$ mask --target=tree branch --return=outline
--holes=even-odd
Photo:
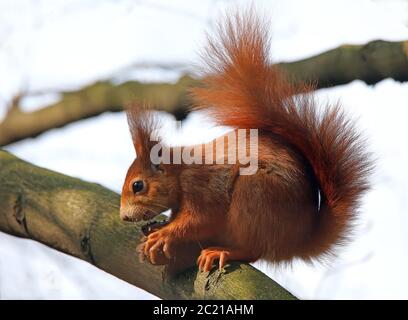
[[[200,81],[195,79],[185,74],[175,83],[143,83],[135,81],[129,81],[119,85],[114,84],[108,81],[95,83],[85,87],[78,91],[62,93],[62,97],[60,101],[33,112],[23,112],[18,107],[8,114],[0,124],[0,147],[30,137],[34,137],[50,129],[60,127],[76,121],[98,115],[108,111],[121,111],[126,104],[136,100],[145,101],[161,110],[171,113],[179,120],[186,116],[190,103],[187,93],[187,88],[196,84]],[[296,78],[302,80],[316,82],[318,88],[328,87],[347,83],[354,80],[359,79],[369,84],[374,84],[386,78],[392,78],[398,81],[408,81],[408,41],[390,42],[378,40],[370,42],[365,45],[345,45],[310,58],[294,62],[280,63],[278,65]]]
[[[31,112],[25,112],[21,111],[21,107],[15,107],[6,116],[0,124],[0,147],[30,137],[34,137],[52,128],[58,128],[77,121],[101,114],[105,112],[111,112],[122,111],[124,106],[135,100],[140,101],[147,101],[158,109],[174,114],[179,119],[184,118],[189,104],[186,92],[187,87],[198,82],[189,76],[183,76],[175,84],[167,83],[153,83],[147,84],[136,81],[129,81],[119,85],[116,85],[108,81],[95,83],[88,86],[84,87],[78,91],[62,93],[60,101],[35,111]]]
[[[307,81],[315,81],[318,88],[330,87],[345,84],[355,80],[361,80],[370,85],[374,84],[388,77],[401,82],[408,81],[408,41],[392,42],[377,40],[363,45],[344,45],[307,59],[289,63],[280,63],[281,66],[299,79]]]
[[[142,235],[140,230],[141,224],[125,224],[119,220],[119,195],[96,184],[90,183],[31,165],[0,149],[0,230],[20,237],[31,238],[51,247],[82,259],[122,279],[164,299],[295,299],[295,297],[261,272],[249,265],[235,262],[226,267],[226,272],[214,271],[209,274],[199,272],[194,268],[185,271],[175,278],[163,280],[163,267],[153,266],[145,262],[140,262],[135,249]]]

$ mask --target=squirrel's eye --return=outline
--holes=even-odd
[[[144,184],[142,180],[137,180],[139,181],[135,181],[132,186],[133,193],[136,193],[142,191],[144,187]]]

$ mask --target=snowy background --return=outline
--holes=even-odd
[[[113,76],[119,81],[130,79],[148,81],[177,80],[179,72],[147,69],[124,73],[116,72],[133,63],[146,62],[182,63],[189,64],[197,61],[197,52],[204,38],[204,30],[210,28],[222,9],[241,4],[247,1],[195,1],[181,0],[165,1],[107,0],[103,1],[31,0],[0,0],[0,118],[9,98],[20,90],[39,91],[54,89],[74,89],[93,81]],[[365,199],[355,241],[342,251],[340,257],[329,266],[308,266],[298,261],[290,268],[277,269],[257,262],[258,267],[300,298],[347,299],[398,298],[408,300],[408,211],[408,149],[407,145],[408,83],[399,83],[389,79],[370,87],[359,81],[316,92],[321,99],[340,100],[351,115],[359,119],[359,124],[369,138],[372,150],[378,159],[373,190]],[[303,1],[284,0],[280,1],[256,1],[257,5],[271,15],[273,33],[273,56],[276,61],[289,61],[304,58],[343,44],[362,44],[375,39],[394,40],[408,40],[408,1],[400,0],[318,0]],[[0,298],[5,299],[150,299],[155,297],[108,274],[80,260],[58,252],[33,241],[21,239],[0,233]],[[58,129],[51,130],[41,136],[10,145],[6,149],[24,159],[41,166],[99,183],[119,193],[127,168],[134,156],[123,113],[113,114],[108,113]],[[220,133],[198,115],[191,115],[183,125],[181,132],[173,132],[170,140],[180,142],[197,142]],[[57,95],[44,95],[23,101],[25,110],[32,110],[57,99]],[[172,117],[163,115],[169,125]]]

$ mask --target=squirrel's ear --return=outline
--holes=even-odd
[[[145,157],[149,160],[150,152],[151,148],[157,143],[157,139],[155,136],[160,126],[157,117],[151,109],[144,105],[133,104],[127,108],[126,113],[130,131],[135,150],[138,157]]]

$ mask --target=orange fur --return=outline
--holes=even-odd
[[[258,147],[259,169],[254,175],[238,176],[236,165],[224,164],[202,165],[162,165],[158,173],[145,168],[149,149],[146,137],[154,125],[151,117],[142,117],[140,113],[128,113],[129,120],[138,157],[129,169],[122,193],[122,207],[127,205],[134,209],[124,211],[139,219],[142,211],[162,206],[174,210],[169,224],[149,235],[143,251],[154,264],[161,249],[169,259],[177,254],[177,243],[198,242],[207,244],[198,260],[200,268],[209,271],[214,260],[219,259],[221,268],[227,260],[235,259],[253,261],[260,258],[272,262],[288,262],[297,257],[307,261],[332,255],[336,247],[344,243],[349,237],[361,197],[369,187],[368,178],[372,167],[369,155],[364,149],[364,141],[358,133],[353,122],[348,119],[338,105],[319,108],[312,93],[313,87],[305,84],[294,83],[280,70],[271,64],[269,54],[268,26],[251,11],[237,14],[218,27],[217,37],[209,38],[203,57],[206,67],[203,79],[203,86],[192,89],[196,109],[205,110],[218,124],[238,128],[259,128],[259,143]],[[147,195],[134,195],[128,186],[135,176],[141,177],[150,186]]]

